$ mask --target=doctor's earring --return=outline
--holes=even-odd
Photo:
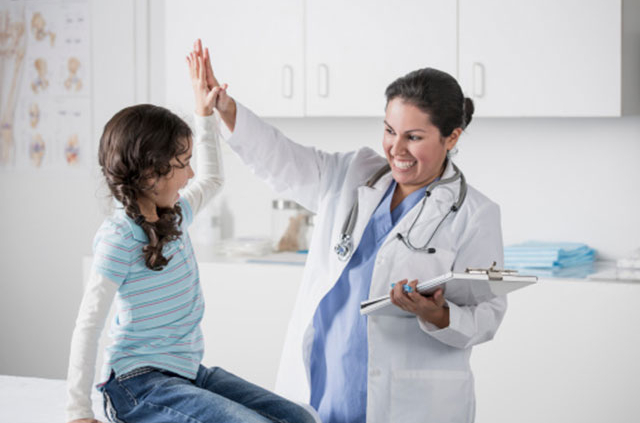
[[[452,149],[449,150],[448,149],[446,154],[447,158],[453,157],[453,156],[457,155],[458,151],[458,149],[455,145]]]

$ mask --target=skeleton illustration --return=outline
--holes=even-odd
[[[77,163],[80,151],[79,145],[78,134],[72,134],[69,138],[65,148],[65,157],[68,164],[72,165]]]
[[[43,91],[48,87],[49,83],[47,76],[47,64],[46,60],[42,58],[39,58],[34,61],[34,66],[38,74],[34,81],[31,83],[31,87],[34,93],[38,93],[39,90]]]
[[[34,166],[39,167],[41,166],[46,151],[46,147],[43,139],[40,134],[33,135],[33,137],[29,147],[29,155]]]
[[[69,77],[65,80],[64,85],[67,90],[71,90],[75,86],[75,91],[80,91],[82,88],[82,81],[77,75],[78,70],[81,65],[80,61],[74,57],[70,57],[68,63]]]
[[[0,15],[0,137],[0,165],[6,165],[12,161],[15,151],[14,132],[13,127],[17,95],[26,46],[25,27],[25,21],[12,21],[8,10],[1,10]],[[5,86],[10,89],[7,96],[4,91]],[[9,75],[9,79],[5,79],[5,74]],[[24,16],[23,12],[17,16]]]
[[[34,36],[37,41],[41,41],[49,35],[52,48],[56,39],[56,34],[50,31],[46,31],[46,22],[40,13],[37,12],[33,14],[31,22],[31,30]]]
[[[40,119],[40,111],[39,107],[37,103],[33,103],[30,105],[29,112],[29,119],[31,127],[35,129],[38,124]]]

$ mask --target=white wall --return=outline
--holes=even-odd
[[[507,243],[533,238],[584,241],[595,247],[607,257],[619,256],[640,245],[640,197],[637,193],[640,180],[640,117],[602,119],[479,119],[473,122],[459,144],[460,153],[457,159],[470,183],[502,205],[504,238]],[[103,201],[97,200],[103,193],[94,169],[76,175],[8,172],[0,174],[1,233],[0,244],[0,374],[7,374],[61,378],[65,376],[69,341],[81,295],[81,257],[90,253],[93,236],[102,219]],[[134,18],[134,7],[144,8],[145,2],[124,0],[105,2],[94,0],[92,4],[93,45],[93,132],[96,145],[103,125],[120,108],[141,101],[161,102],[163,85],[162,58],[162,9],[151,3],[150,82],[147,89],[141,88],[140,68],[146,65],[135,53],[135,28],[144,22]],[[227,184],[219,201],[235,214],[226,232],[238,235],[269,234],[270,204],[273,194],[257,181],[228,150],[225,156]],[[377,119],[317,119],[270,119],[294,140],[328,150],[350,150],[366,145],[379,149],[383,124]],[[142,47],[138,38],[138,56]]]
[[[65,378],[70,338],[81,296],[81,258],[90,253],[94,233],[102,220],[105,207],[105,188],[98,183],[96,167],[72,173],[60,172],[47,172],[7,171],[0,174],[0,203],[2,207],[0,222],[0,283],[3,291],[0,297],[0,374]],[[92,50],[92,133],[96,147],[103,126],[114,113],[136,100],[135,85],[133,3],[127,0],[107,1],[91,0]]]
[[[470,183],[501,205],[505,244],[534,239],[586,242],[596,248],[604,258],[619,257],[640,246],[640,165],[640,117],[590,119],[478,119],[472,122],[458,144],[459,153],[455,159]],[[272,119],[268,120],[291,138],[304,144],[312,145],[332,151],[354,149],[367,145],[381,152],[382,122],[377,119],[308,119]],[[235,213],[234,229],[236,234],[245,235],[260,233],[268,234],[270,200],[274,194],[248,172],[231,152],[226,157],[227,183],[222,197]],[[265,211],[256,215],[255,209]]]

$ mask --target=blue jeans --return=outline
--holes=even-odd
[[[314,423],[314,418],[303,408],[273,393],[246,381],[218,367],[208,368],[200,366],[195,380],[190,380],[167,371],[149,367],[138,369],[119,377],[112,376],[103,389],[106,416],[114,423],[134,423],[138,422],[151,423],[236,423],[266,423],[275,422],[298,423]]]

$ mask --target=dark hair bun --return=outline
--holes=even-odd
[[[463,113],[463,119],[464,117],[463,125],[463,129],[467,127],[471,121],[475,110],[475,107],[473,102],[470,98],[466,97],[464,98]]]

